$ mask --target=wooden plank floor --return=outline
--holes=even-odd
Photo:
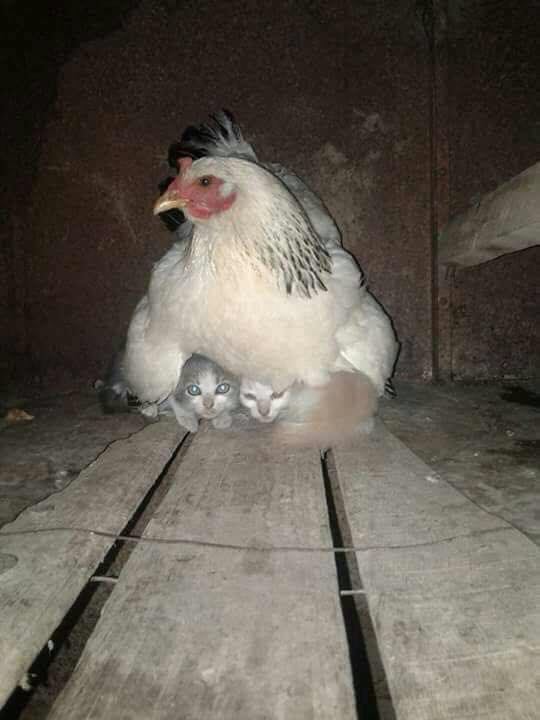
[[[268,445],[265,432],[246,430],[242,432],[199,432],[177,468],[170,488],[147,527],[145,537],[167,542],[140,542],[130,556],[72,676],[51,712],[53,720],[103,719],[157,720],[166,719],[294,720],[301,718],[352,720],[356,715],[350,664],[339,600],[333,552],[301,550],[332,547],[318,452],[288,451]],[[372,435],[359,439],[353,448],[335,448],[333,456],[349,529],[398,720],[537,720],[540,691],[540,549],[505,521],[482,510],[441,479],[379,423]],[[12,535],[8,532],[63,527],[91,527],[117,534],[126,524],[182,437],[173,421],[163,420],[127,440],[115,443],[69,487],[28,510],[0,534],[0,690],[4,701],[55,629],[111,545],[110,539],[74,531]]]
[[[262,432],[216,433],[200,431],[180,464],[174,482],[146,529],[145,536],[172,540],[179,537],[243,547],[140,543],[131,554],[73,675],[51,712],[53,720],[104,719],[258,720],[353,719],[356,715],[345,632],[342,621],[333,552],[301,552],[300,547],[332,547],[318,452],[281,453],[268,447],[266,435]],[[296,548],[268,551],[268,546]]]
[[[373,435],[359,440],[354,448],[334,450],[335,464],[354,545],[364,549],[356,555],[398,720],[536,720],[540,715],[540,549],[506,522],[480,509],[441,479],[380,424]]]
[[[111,533],[119,533],[126,525],[184,436],[173,422],[149,426],[128,439],[115,442],[93,463],[84,470],[67,488],[25,511],[12,523],[0,530],[0,604],[0,703],[1,707],[64,617],[113,543],[111,539],[76,531],[52,531],[55,527],[92,528]]]

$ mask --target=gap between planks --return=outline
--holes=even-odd
[[[161,422],[113,444],[92,463],[66,488],[24,511],[17,519],[0,530],[0,552],[17,560],[11,568],[2,573],[0,588],[0,707],[21,681],[34,660],[63,620],[115,540],[110,538],[72,532],[40,534],[32,531],[61,525],[75,527],[86,523],[114,535],[120,533],[131,519],[185,435],[174,422]],[[16,531],[29,532],[21,535],[8,535]]]
[[[540,548],[504,521],[476,506],[442,479],[433,482],[433,471],[379,423],[372,437],[360,439],[352,449],[334,449],[334,458],[353,544],[367,540],[368,551],[356,556],[391,694],[397,720],[534,720],[538,715],[538,656],[540,645]]]
[[[184,720],[220,717],[237,720],[296,717],[355,719],[357,715],[333,554],[295,551],[294,547],[332,548],[319,454],[307,451],[285,452],[269,447],[264,434],[252,433],[247,443],[245,433],[215,433],[199,431],[176,473],[176,478],[143,535],[171,539],[180,533],[196,540],[234,546],[227,548],[138,543],[123,570],[75,671],[53,709],[51,720],[80,717],[157,720],[179,714]],[[279,545],[291,548],[289,553],[263,551]],[[264,550],[241,549],[244,544]]]

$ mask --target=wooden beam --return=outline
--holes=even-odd
[[[449,216],[449,164],[448,97],[448,40],[447,36],[448,20],[447,0],[433,0],[425,5],[427,12],[423,21],[428,40],[430,55],[431,80],[430,128],[431,150],[431,211],[432,257],[431,269],[432,277],[432,379],[441,380],[450,380],[452,375],[452,328],[451,324],[452,306],[452,278],[446,273],[440,273],[437,261],[437,240],[440,230],[447,224]]]
[[[440,235],[438,246],[438,260],[440,265],[471,266],[485,262],[505,254],[514,252],[540,244],[540,162],[534,165],[482,198],[478,204],[450,221]]]
[[[14,522],[4,526],[0,532],[0,570],[7,568],[0,574],[0,708],[19,683],[35,658],[48,641],[115,540],[69,528],[90,528],[115,534],[122,531],[171,456],[183,435],[175,421],[152,424],[128,439],[115,442],[66,488],[24,511]]]
[[[126,563],[74,673],[52,711],[51,720],[70,720],[74,718],[152,720],[219,718],[225,720],[295,719],[299,718],[352,720],[357,718],[333,552],[302,552],[303,547],[332,547],[319,454],[313,451],[292,452],[269,446],[267,435],[260,430],[218,433],[199,431],[178,468],[174,483],[143,535],[170,540],[181,537],[202,542],[198,545],[140,543]],[[275,546],[289,546],[281,551],[264,550]]]
[[[395,710],[396,720],[528,720],[538,716],[538,656],[540,645],[540,548],[506,522],[478,507],[443,480],[379,423],[373,435],[359,440],[354,448],[334,449],[335,463],[353,544],[360,548],[356,556]]]

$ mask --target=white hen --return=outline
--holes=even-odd
[[[137,306],[129,328],[124,370],[130,389],[146,402],[161,402],[175,389],[183,362],[194,352],[204,354],[236,374],[269,383],[279,391],[296,380],[313,386],[326,383],[329,373],[343,370],[364,372],[381,395],[394,367],[398,345],[389,317],[365,287],[362,273],[353,257],[341,247],[339,231],[321,201],[294,175],[276,165],[264,167],[255,161],[253,151],[227,115],[219,115],[214,126],[205,126],[213,135],[214,153],[206,158],[180,160],[181,173],[156,204],[155,212],[181,207],[194,228],[190,240],[176,245],[153,268],[148,293]]]

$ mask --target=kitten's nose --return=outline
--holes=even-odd
[[[258,410],[261,416],[265,417],[268,416],[268,415],[270,411],[270,407],[269,403],[259,403],[258,406]]]
[[[203,404],[206,409],[212,409],[214,406],[214,399],[211,397],[205,397],[203,400]]]

